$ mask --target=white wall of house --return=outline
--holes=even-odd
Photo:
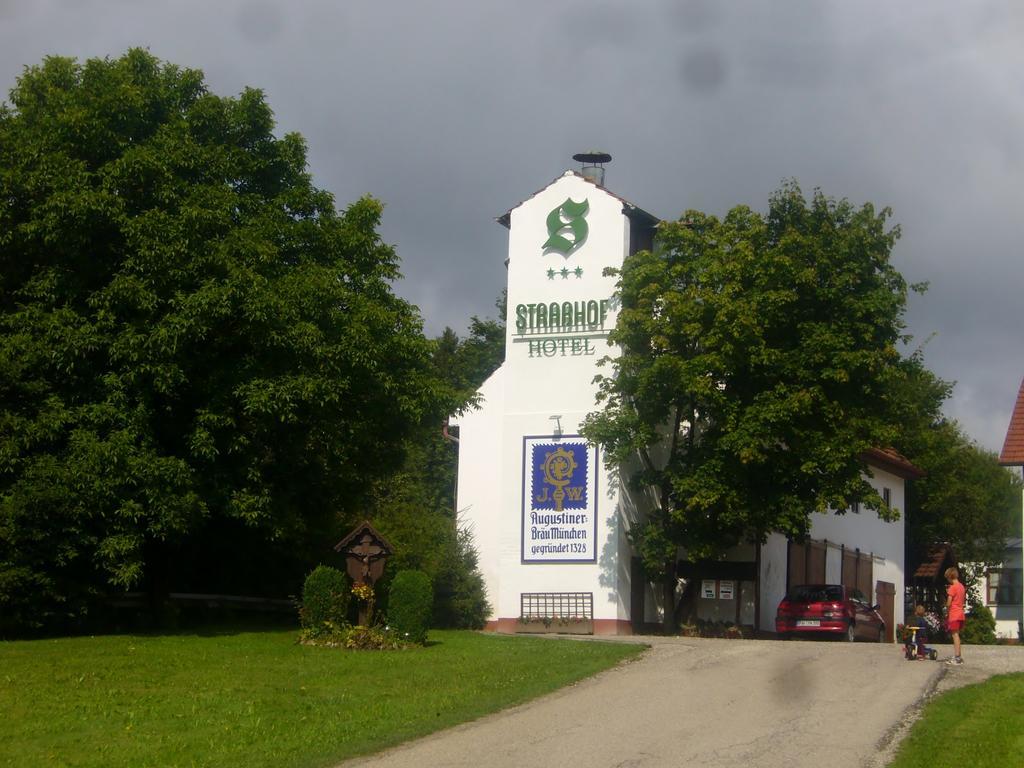
[[[902,621],[904,578],[904,521],[885,522],[872,510],[863,507],[860,512],[847,512],[839,516],[831,512],[813,514],[810,535],[811,540],[827,542],[825,571],[828,583],[841,583],[842,565],[842,548],[873,554],[872,580],[889,582],[895,585],[895,598],[896,622]],[[788,553],[788,541],[781,534],[771,534],[762,549],[760,574],[761,594],[760,629],[774,633],[775,610],[786,593]],[[884,489],[889,488],[890,504],[902,513],[905,508],[905,480],[879,467],[870,467],[868,481],[881,495]]]
[[[976,601],[985,604],[991,611],[996,621],[995,633],[998,638],[1011,640],[1022,639],[1019,635],[1022,617],[1024,613],[1024,605],[1019,601],[1013,604],[1000,604],[995,600],[990,600],[987,575],[981,575],[973,590],[973,596]],[[1002,562],[990,567],[1004,571],[1012,569],[1019,571],[1023,568],[1022,559],[1021,539],[1014,539],[1009,542]],[[976,566],[980,574],[982,567]]]
[[[905,480],[887,471],[872,465],[867,480],[880,495],[888,488],[891,506],[900,512],[900,518],[893,522],[886,522],[880,519],[874,510],[862,508],[860,512],[848,512],[844,515],[818,514],[814,516],[811,532],[812,539],[828,541],[833,544],[845,545],[847,549],[856,548],[873,555],[873,584],[879,581],[891,582],[895,587],[897,622],[902,622],[905,571],[904,554],[904,542]],[[839,560],[840,554],[833,547],[829,547],[826,568],[827,572],[832,558]],[[868,598],[874,600],[873,594]]]
[[[504,466],[493,459],[502,452],[503,423],[500,407],[505,397],[505,370],[499,367],[478,390],[480,400],[479,407],[449,421],[460,428],[459,459],[457,486],[459,524],[468,526],[472,532],[480,569],[489,599],[493,603],[500,591],[500,564],[501,528],[497,511],[501,510]]]
[[[1017,604],[1007,605],[989,604],[996,620],[996,631],[997,637],[1005,639],[1024,639],[1020,637],[1021,622],[1024,617],[1024,603],[1018,602]],[[1007,549],[1004,560],[999,566],[1004,569],[1015,569],[1020,572],[1024,567],[1021,546]]]
[[[460,518],[474,529],[494,620],[519,618],[521,592],[593,592],[595,620],[628,620],[629,547],[621,517],[619,492],[599,453],[597,465],[589,470],[596,474],[596,540],[592,542],[596,562],[523,562],[524,471],[524,438],[546,436],[564,441],[577,434],[584,416],[597,408],[593,378],[599,371],[597,361],[614,351],[606,342],[617,313],[612,300],[615,278],[603,276],[604,267],[620,267],[628,248],[630,221],[623,213],[622,201],[571,171],[510,211],[506,361],[484,387],[481,408],[456,419],[461,431],[458,500]],[[542,248],[549,235],[547,219],[565,200],[588,202],[586,241],[566,256]],[[537,307],[584,307],[584,322],[552,324],[550,316],[541,324]]]
[[[760,622],[757,629],[770,632],[775,632],[775,622],[776,608],[786,594],[788,559],[788,540],[782,534],[774,533],[768,536],[767,540],[762,546],[759,578],[760,584]]]

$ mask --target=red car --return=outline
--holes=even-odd
[[[791,588],[778,607],[776,619],[776,631],[779,639],[788,639],[795,635],[826,637],[831,636],[850,641],[861,640],[885,642],[885,623],[878,611],[879,605],[872,606],[859,590],[838,585],[799,585]]]

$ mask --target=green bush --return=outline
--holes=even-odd
[[[388,604],[388,618],[391,629],[405,641],[422,644],[426,641],[428,625],[432,613],[433,601],[432,585],[428,576],[421,571],[405,570],[396,574],[391,586]]]
[[[479,570],[478,559],[471,532],[468,528],[459,528],[456,533],[455,546],[455,556],[444,560],[434,580],[434,603],[432,626],[439,628],[483,629],[490,611],[482,575]]]
[[[346,622],[350,592],[346,577],[338,570],[332,567],[320,565],[309,574],[304,583],[302,605],[300,609],[300,621],[303,628],[314,633],[329,625],[341,626]]]
[[[966,618],[963,628],[960,633],[961,641],[965,644],[978,644],[991,645],[996,643],[996,636],[995,631],[996,623],[990,609],[981,603],[973,606],[970,613]]]

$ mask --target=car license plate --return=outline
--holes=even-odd
[[[796,620],[796,627],[820,627],[820,620]]]

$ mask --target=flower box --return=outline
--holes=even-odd
[[[516,633],[529,634],[565,634],[586,635],[593,634],[593,619],[587,619],[550,617],[540,618],[530,617],[519,619],[516,624]]]

